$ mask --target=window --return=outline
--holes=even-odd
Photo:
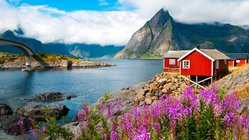
[[[176,60],[174,59],[169,59],[169,64],[171,65],[175,65],[176,64]]]
[[[190,69],[190,60],[183,60],[183,69]]]
[[[226,65],[227,64],[227,60],[224,60],[224,64]]]
[[[219,60],[216,60],[216,69],[219,69]]]
[[[236,63],[240,63],[240,60],[236,60]]]

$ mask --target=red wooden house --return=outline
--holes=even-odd
[[[249,60],[249,55],[246,53],[233,53],[229,54],[225,54],[232,59],[228,60],[228,65],[229,67],[242,66],[247,64]]]
[[[190,75],[191,79],[195,78],[196,83],[203,82],[203,81],[211,79],[211,83],[213,79],[213,77],[220,77],[228,72],[228,62],[227,62],[230,58],[216,49],[200,49],[194,48],[187,53],[182,56],[178,60],[180,67],[180,74],[183,75]]]
[[[168,51],[166,55],[164,56],[163,63],[164,72],[175,73],[179,73],[179,70],[180,66],[178,60],[181,57],[188,52],[190,51],[188,50],[181,50],[179,51]]]

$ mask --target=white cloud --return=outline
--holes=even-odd
[[[17,29],[19,27],[24,30],[24,37],[30,37],[35,38],[44,42],[84,43],[90,44],[111,45],[109,44],[120,45],[125,45],[130,38],[133,33],[144,24],[145,20],[141,18],[135,13],[131,12],[119,11],[102,12],[96,11],[81,11],[67,12],[63,11],[43,5],[41,6],[37,6],[23,5],[19,7],[14,7],[9,4],[4,0],[0,0],[0,32]]]
[[[78,11],[68,12],[64,11],[44,5],[36,6],[27,5],[13,6],[4,0],[0,0],[0,32],[17,29],[19,26],[23,29],[25,37],[30,37],[35,38],[44,42],[51,42],[80,43],[95,44],[108,45],[112,44],[117,45],[125,45],[133,33],[137,30],[159,10],[163,7],[168,10],[175,20],[187,23],[217,22],[230,23],[237,25],[249,25],[249,0],[118,0],[115,8],[122,11],[111,11],[107,12],[95,11]],[[106,3],[106,0],[99,0],[100,4]],[[8,0],[13,2],[17,2],[20,0]]]
[[[136,8],[137,12],[139,13],[148,19],[154,14],[161,8],[166,8],[175,19],[182,22],[191,23],[214,22],[218,21],[216,22],[231,23],[237,25],[249,25],[249,0],[118,0],[125,8],[127,5],[131,5]]]

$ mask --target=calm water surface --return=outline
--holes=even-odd
[[[11,71],[0,71],[0,103],[6,103],[14,108],[18,106],[28,104],[28,102],[24,100],[24,98],[33,96],[42,93],[47,92],[58,91],[62,92],[66,94],[74,94],[78,96],[78,97],[71,100],[66,100],[53,103],[61,103],[65,105],[70,108],[69,117],[70,118],[75,115],[77,111],[81,109],[83,99],[87,100],[88,102],[93,103],[97,101],[105,92],[109,92],[109,93],[117,91],[125,87],[151,79],[155,74],[162,72],[162,60],[97,60],[100,61],[104,61],[112,64],[116,64],[118,66],[105,68],[89,69],[58,70],[35,71],[33,72]]]

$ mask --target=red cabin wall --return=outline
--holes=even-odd
[[[179,66],[179,63],[176,58],[164,58],[164,67],[175,67]],[[170,65],[169,62],[170,59],[174,59],[176,63],[174,65]]]
[[[211,72],[212,66],[212,61],[200,53],[196,51],[194,51],[183,59],[181,61],[181,66],[180,71],[181,69],[181,74],[184,75],[189,75],[206,76],[212,76],[212,70]],[[183,60],[190,60],[190,69],[184,69],[182,68],[183,66]]]
[[[175,58],[164,58],[164,62],[163,60],[164,66],[164,72],[179,73],[179,62],[177,60],[179,59]],[[176,63],[173,65],[169,64],[170,59],[174,59]]]
[[[218,60],[214,61],[214,66],[213,64],[214,68],[214,76],[223,76],[228,73],[228,66],[227,61],[225,64],[225,60]],[[219,61],[219,67],[217,70],[216,67],[216,61]]]
[[[235,61],[233,60],[228,60],[228,66],[230,67],[234,67]]]
[[[247,59],[236,59],[235,62],[236,62],[236,66],[243,66],[247,64]],[[236,60],[237,60],[241,61],[237,63]]]

